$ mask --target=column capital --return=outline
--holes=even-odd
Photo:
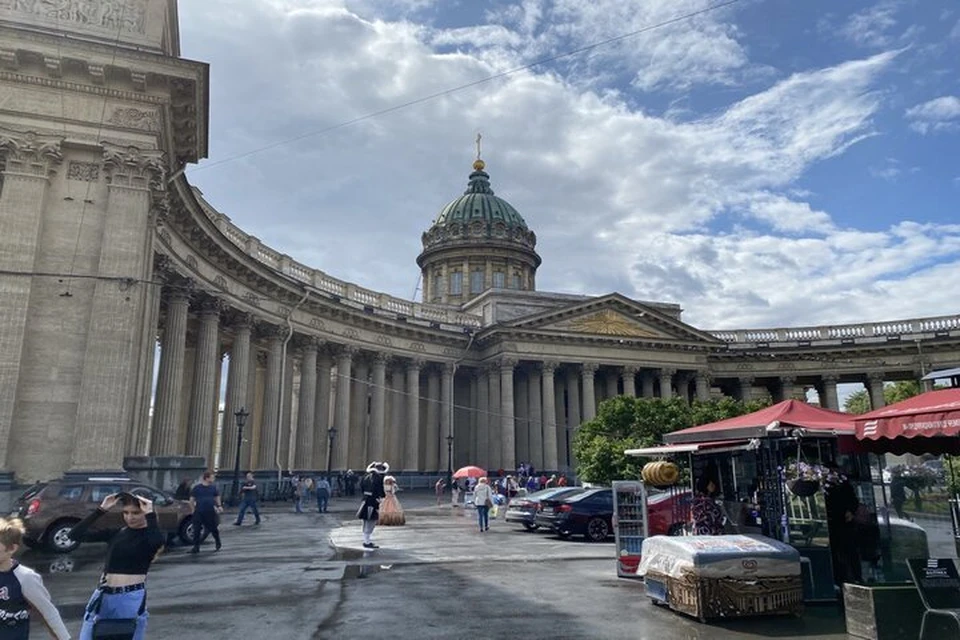
[[[232,328],[236,330],[245,329],[252,330],[255,324],[255,319],[252,314],[232,308],[228,308],[223,314],[224,322],[225,326]]]
[[[592,376],[596,373],[599,368],[599,364],[591,362],[586,362],[581,364],[581,373],[584,375]]]
[[[781,384],[790,385],[795,385],[797,378],[795,375],[789,375],[787,376],[780,376],[779,379]]]
[[[838,384],[840,380],[840,376],[836,374],[825,374],[821,376],[822,381],[826,384],[834,384],[832,385]]]
[[[637,365],[630,364],[622,367],[622,371],[624,375],[636,375],[640,371],[640,367]]]
[[[553,375],[560,366],[560,362],[556,360],[545,360],[538,364],[540,370],[543,375]]]
[[[373,353],[372,360],[374,365],[377,366],[377,365],[386,367],[393,359],[393,355],[386,352],[382,352],[378,351]]]
[[[54,136],[42,135],[35,132],[19,132],[0,127],[0,150],[6,154],[6,163],[5,174],[46,180],[54,169],[63,161],[61,146],[64,140],[63,136]]]
[[[258,337],[264,338],[270,340],[284,340],[289,332],[289,329],[284,326],[260,322],[257,326],[257,331]]]
[[[752,385],[755,381],[755,376],[738,376],[738,379],[741,385]]]
[[[140,149],[134,146],[123,146],[103,141],[103,160],[106,168],[108,185],[146,190],[165,191],[165,179],[166,173],[165,154],[162,150],[146,149]]]
[[[699,370],[694,373],[696,380],[708,382],[712,381],[712,374],[708,371],[703,370]]]
[[[194,311],[202,317],[214,316],[219,317],[225,308],[224,301],[217,297],[201,294],[193,298],[194,307]]]
[[[361,351],[356,345],[342,344],[337,344],[335,345],[331,345],[330,349],[332,354],[339,358],[346,358],[351,360]]]
[[[871,371],[866,374],[867,380],[871,383],[881,383],[885,381],[886,376],[885,372],[875,371]]]
[[[409,371],[418,371],[418,372],[426,366],[427,362],[424,358],[410,358],[406,364],[406,369]]]
[[[502,373],[509,371],[511,374],[518,363],[517,357],[504,356],[495,361],[495,367]]]
[[[661,377],[671,377],[677,373],[677,368],[663,368],[659,369],[659,374],[657,374]]]
[[[296,348],[303,352],[310,351],[316,352],[321,345],[321,341],[316,336],[300,334],[296,334],[292,340],[293,340],[295,348]]]

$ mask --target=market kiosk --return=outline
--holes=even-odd
[[[752,536],[787,545],[797,551],[804,602],[835,601],[837,597],[835,574],[841,573],[835,565],[842,563],[850,579],[863,580],[864,567],[858,558],[868,557],[867,572],[873,572],[879,560],[875,502],[872,491],[859,492],[859,485],[870,480],[869,460],[865,454],[856,451],[855,430],[850,415],[826,410],[793,399],[750,414],[667,434],[663,446],[626,451],[628,455],[652,458],[670,457],[688,469],[688,482],[665,490],[690,492],[705,472],[717,477],[718,500],[725,517],[724,534]],[[839,534],[853,530],[836,524],[834,504],[828,505],[826,486],[841,479],[852,484],[858,493],[858,506],[852,507],[858,520],[856,536]],[[675,514],[678,524],[691,521],[689,511]],[[689,533],[678,527],[675,532]]]

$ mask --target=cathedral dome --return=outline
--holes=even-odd
[[[483,161],[478,158],[474,163],[465,193],[444,206],[422,238],[423,250],[416,260],[422,271],[424,301],[446,304],[462,304],[489,289],[535,290],[535,273],[542,260],[535,250],[536,237],[517,210],[505,200],[495,195]]]

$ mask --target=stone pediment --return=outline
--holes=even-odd
[[[699,343],[705,346],[720,344],[716,338],[651,307],[634,301],[619,294],[610,295],[572,304],[564,307],[516,319],[504,325],[504,329],[529,333],[564,334],[573,337],[581,335],[585,338],[628,338],[634,340],[657,342],[663,341],[688,343]]]
[[[568,332],[600,335],[651,338],[669,338],[672,337],[643,323],[611,309],[602,310],[543,326],[542,329],[554,329]]]

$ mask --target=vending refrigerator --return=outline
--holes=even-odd
[[[650,534],[647,513],[646,489],[643,481],[614,481],[612,485],[613,489],[613,517],[612,521],[614,530],[618,577],[641,578],[638,574],[643,540]]]

